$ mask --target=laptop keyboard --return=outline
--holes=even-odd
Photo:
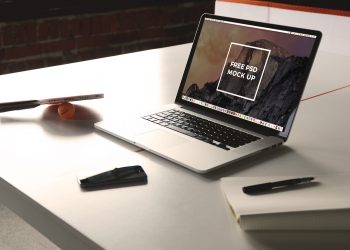
[[[260,138],[238,130],[213,122],[184,112],[173,109],[169,110],[142,117],[142,118],[160,125],[208,143],[216,146],[226,150],[229,150],[233,148],[236,148],[256,140],[260,139]]]

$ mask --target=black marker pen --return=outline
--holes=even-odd
[[[275,182],[271,182],[259,184],[248,186],[243,187],[242,189],[244,193],[249,194],[253,194],[261,192],[265,192],[271,190],[279,188],[289,187],[295,185],[305,184],[310,182],[315,179],[313,178],[315,177],[301,177],[303,178],[299,178],[284,180]]]

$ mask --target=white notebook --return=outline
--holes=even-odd
[[[270,182],[294,178],[293,176],[273,177],[227,177],[221,179],[221,187],[234,214],[240,226],[244,230],[350,230],[350,174],[345,175],[315,177],[315,182],[311,185],[299,185],[294,188],[282,189],[268,193],[253,195],[248,195],[242,192],[242,187],[266,182]]]

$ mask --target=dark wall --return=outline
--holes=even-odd
[[[140,1],[134,0],[130,1],[106,0],[99,1],[95,0],[63,0],[59,1],[47,0],[28,0],[24,1],[12,0],[0,0],[0,74],[9,73],[103,57],[191,42],[193,38],[200,16],[205,12],[214,13],[214,0],[160,1]]]
[[[0,0],[0,21],[13,21],[36,18],[52,17],[56,16],[95,13],[117,10],[164,5],[189,2],[188,0],[121,0],[123,1],[117,0]],[[202,2],[206,0],[198,0],[195,2]],[[214,0],[210,1],[214,3]]]

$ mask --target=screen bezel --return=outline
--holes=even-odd
[[[288,137],[303,93],[317,50],[319,46],[322,35],[320,31],[301,28],[287,26],[253,21],[240,19],[204,13],[200,19],[186,66],[184,72],[176,97],[175,103],[184,107],[191,109],[227,123],[237,126],[268,136],[277,136],[286,141]],[[190,68],[204,22],[206,18],[216,19],[217,20],[238,23],[245,25],[251,25],[259,27],[275,29],[307,34],[316,36],[314,45],[312,49],[304,75],[302,79],[303,83],[302,89],[297,99],[297,104],[295,108],[295,112],[292,113],[290,119],[290,124],[285,126],[284,131],[282,132],[238,118],[194,103],[188,102],[182,99],[183,90]]]

